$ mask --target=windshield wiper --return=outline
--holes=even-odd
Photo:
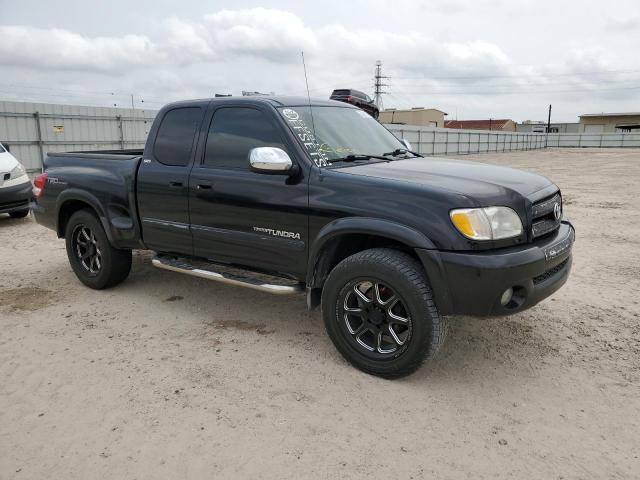
[[[358,160],[365,160],[378,159],[388,161],[390,159],[383,155],[355,154],[350,154],[340,158],[330,160],[333,162],[350,162]]]
[[[384,152],[383,156],[397,156],[402,154],[409,153],[415,156],[416,157],[423,157],[422,155],[416,152],[406,149],[402,148],[398,148],[391,152],[385,153]]]

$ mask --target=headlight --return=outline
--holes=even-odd
[[[506,207],[486,207],[484,208],[458,209],[450,211],[450,217],[455,227],[466,237],[475,240],[498,240],[517,236],[521,234],[523,230],[521,220],[517,214],[513,209]]]
[[[12,170],[10,173],[10,180],[15,179],[20,177],[26,174],[26,172],[23,166],[19,163]]]

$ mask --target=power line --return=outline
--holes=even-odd
[[[601,85],[611,85],[622,86],[635,85],[640,83],[640,78],[636,79],[627,79],[613,80],[609,79],[603,80],[563,81],[539,82],[517,79],[513,79],[519,81],[510,82],[492,83],[470,83],[438,82],[434,81],[429,83],[406,83],[403,81],[400,82],[401,85],[407,87],[433,87],[451,85],[467,88],[508,87],[541,87],[557,85],[577,87],[587,87]]]
[[[517,90],[502,90],[474,91],[467,90],[461,91],[448,91],[444,90],[434,91],[423,90],[417,91],[403,91],[407,94],[418,94],[441,95],[492,95],[515,94],[537,94],[560,93],[588,93],[606,91],[633,90],[640,89],[640,86],[636,85],[637,86],[623,87],[585,89],[555,90],[546,90],[542,89],[528,90],[521,89]]]
[[[402,76],[394,75],[394,78],[401,79],[416,79],[420,80],[439,79],[479,79],[502,78],[512,78],[516,79],[522,77],[554,77],[567,76],[594,75],[617,73],[619,74],[640,73],[640,70],[600,70],[596,71],[591,71],[559,73],[542,73],[534,74],[520,73],[514,74],[492,75],[445,76]]]

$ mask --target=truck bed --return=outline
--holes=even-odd
[[[48,175],[48,181],[43,195],[39,200],[37,209],[41,223],[46,224],[57,230],[59,235],[65,233],[59,229],[57,212],[65,202],[74,202],[77,206],[82,202],[93,209],[100,219],[112,243],[119,248],[141,248],[141,237],[137,211],[136,183],[138,168],[141,162],[143,150],[98,150],[94,151],[62,152],[48,152],[44,162],[44,169]]]

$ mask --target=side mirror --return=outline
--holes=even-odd
[[[401,141],[404,145],[407,150],[411,151],[412,149],[412,147],[410,143],[405,139],[401,139]]]
[[[291,174],[296,172],[292,161],[288,154],[282,149],[274,147],[258,147],[250,150],[249,155],[249,161],[251,170],[259,173],[272,174]]]

